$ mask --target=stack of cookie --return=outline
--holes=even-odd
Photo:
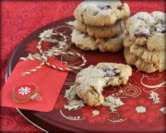
[[[123,47],[123,41],[124,37],[123,33],[124,21],[130,15],[130,11],[128,6],[126,3],[122,4],[121,2],[117,1],[84,1],[77,7],[74,13],[74,15],[76,19],[74,23],[74,29],[72,33],[72,42],[79,48],[83,50],[95,50],[99,49],[102,52],[108,52],[108,51],[112,52],[116,52],[122,49]]]
[[[162,71],[166,69],[166,39],[166,14],[162,12],[156,11],[150,14],[145,12],[140,12],[129,18],[126,23],[124,33],[125,31],[124,48],[125,46],[124,53],[125,59],[128,64],[136,66],[138,69],[148,73],[151,73],[157,71]]]

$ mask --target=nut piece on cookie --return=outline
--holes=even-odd
[[[74,14],[75,18],[81,22],[82,22],[87,25],[98,26],[105,26],[114,24],[119,20],[126,19],[130,15],[130,11],[128,5],[125,3],[121,3],[121,2],[117,0],[115,1],[85,1],[83,2],[75,9]]]
[[[96,106],[100,105],[104,103],[104,98],[102,94],[104,87],[111,86],[116,86],[123,85],[127,84],[127,82],[129,78],[132,74],[132,68],[128,65],[113,63],[100,63],[95,66],[92,65],[82,70],[77,74],[76,79],[74,86],[76,87],[76,92],[79,97],[84,100],[85,103],[91,106]]]

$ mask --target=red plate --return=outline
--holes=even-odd
[[[63,105],[67,102],[64,98],[64,90],[69,88],[69,86],[73,84],[76,74],[70,73],[65,83],[54,110],[48,113],[37,112],[24,110],[19,111],[28,119],[37,125],[49,131],[64,132],[66,131],[71,132],[109,132],[143,132],[141,133],[150,132],[163,132],[166,130],[164,121],[165,119],[164,109],[166,109],[165,100],[165,88],[164,84],[165,78],[165,72],[155,73],[151,74],[147,74],[139,72],[133,67],[133,74],[129,81],[127,85],[118,87],[109,87],[104,90],[104,95],[113,94],[118,97],[123,101],[124,105],[117,108],[117,111],[111,112],[108,107],[92,107],[86,106],[78,110],[73,110],[69,111],[63,108]],[[51,23],[41,28],[34,32],[29,36],[22,42],[18,46],[14,52],[9,62],[7,72],[8,77],[18,61],[19,57],[27,56],[29,52],[36,53],[35,46],[38,40],[38,36],[42,31],[53,27],[58,28],[58,31],[63,32],[70,37],[71,30],[65,22],[73,20],[73,17],[68,18]],[[125,63],[123,55],[123,51],[116,53],[99,53],[98,51],[90,52],[85,52],[80,50],[73,45],[71,45],[70,49],[79,52],[85,56],[88,61],[88,65],[92,64],[96,64],[99,62],[108,62]],[[72,64],[73,63],[80,63],[79,58],[70,58],[62,57]],[[159,98],[159,102],[154,104],[154,99],[149,98],[152,91],[157,98]],[[100,111],[100,115],[93,117],[91,112],[96,109]],[[45,48],[53,46],[48,44],[47,44]],[[139,111],[137,110],[143,107],[143,111]]]

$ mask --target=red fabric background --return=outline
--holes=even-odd
[[[1,77],[1,81],[2,85],[4,83],[4,79],[6,67],[8,60],[10,57],[17,44],[32,32],[38,28],[41,27],[50,22],[55,21],[59,19],[67,17],[72,15],[75,8],[80,2],[81,1],[75,0],[71,1],[67,0],[59,0],[55,1],[51,0],[46,1],[46,0],[27,1],[15,0],[7,1],[3,0],[5,1],[1,1],[1,38],[2,38],[1,42],[1,46],[0,50],[1,54],[1,63],[0,68],[2,73]],[[32,133],[41,132],[41,131],[30,124],[24,119],[19,115],[15,109],[3,108],[1,108],[0,121],[1,119],[1,132],[27,132]],[[164,11],[165,0],[145,0],[124,0],[122,1],[127,1],[131,9],[132,13],[134,13],[138,11],[146,11],[150,12],[156,10]]]

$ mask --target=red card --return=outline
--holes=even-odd
[[[32,110],[47,112],[51,111],[53,109],[63,85],[68,73],[53,69],[45,65],[40,69],[28,75],[22,76],[22,73],[30,70],[34,68],[40,64],[41,63],[39,60],[35,60],[31,61],[27,60],[29,61],[22,61],[18,62],[16,66],[8,79],[6,83],[1,90],[1,106],[13,107],[16,108]],[[63,68],[67,68],[61,62],[52,58],[49,58],[49,63],[50,63]],[[40,96],[40,100],[38,100],[30,99],[29,96],[32,95],[34,96],[34,94],[39,94]],[[18,93],[15,92],[18,91]],[[25,96],[27,95],[28,97]]]

